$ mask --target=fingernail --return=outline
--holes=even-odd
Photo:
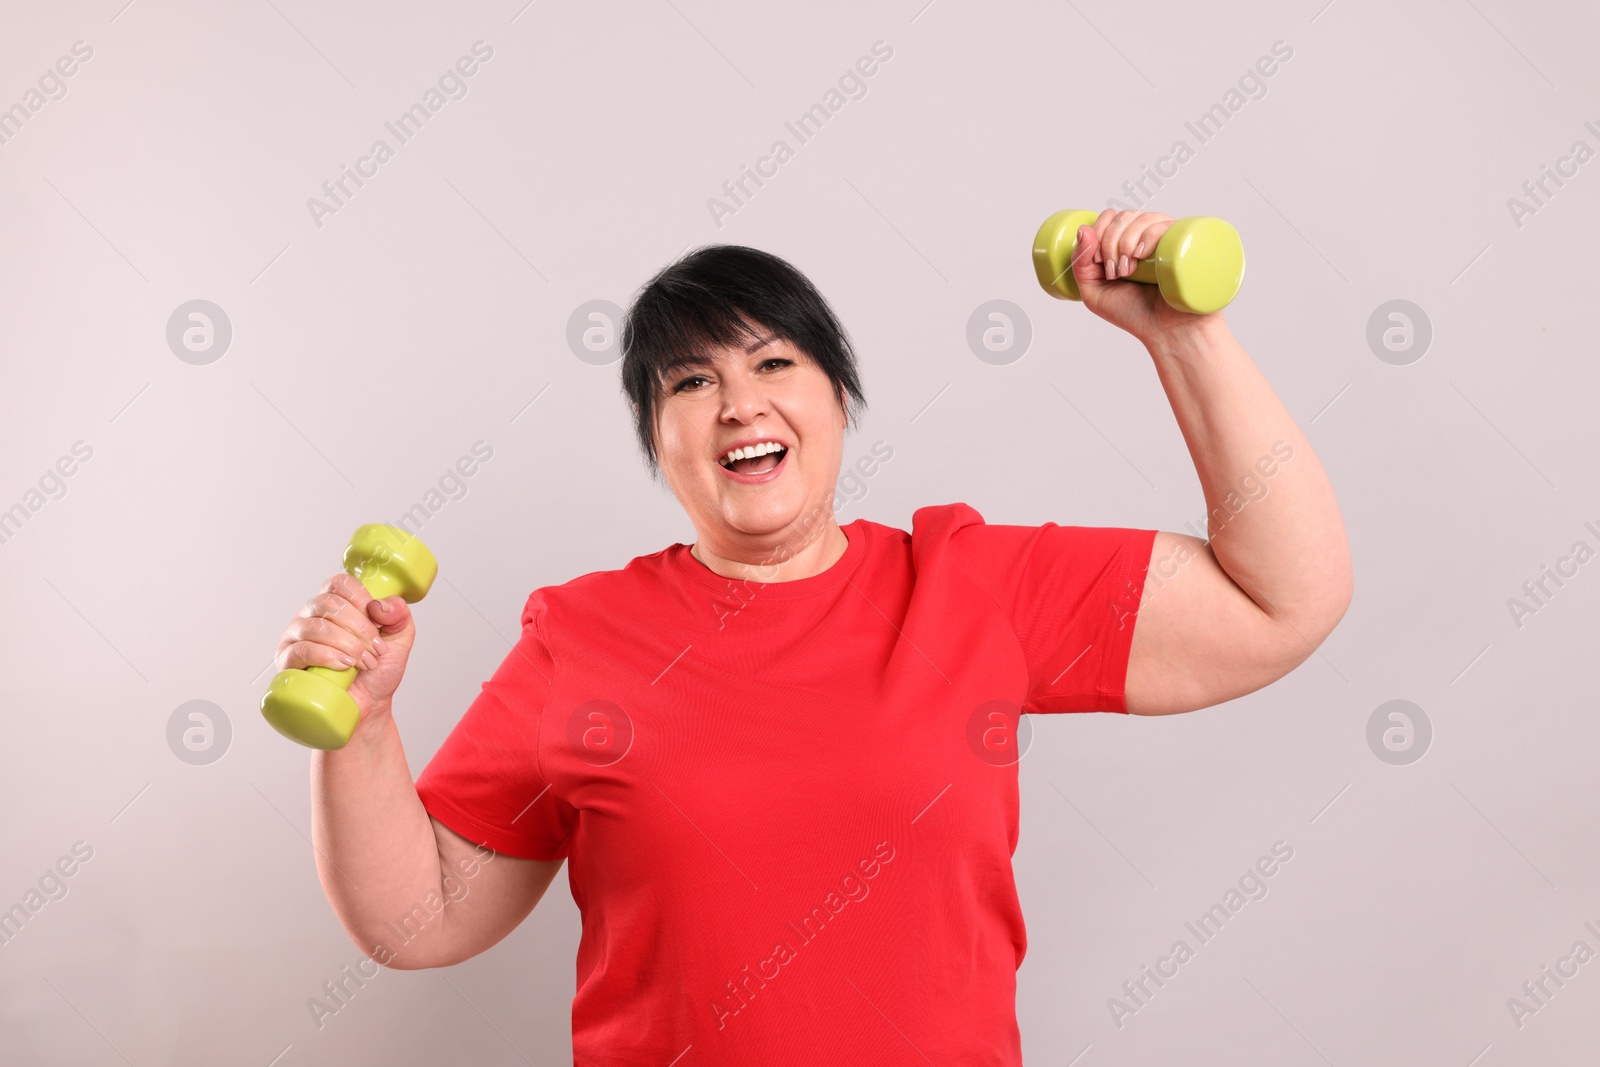
[[[1107,280],[1113,280],[1116,276],[1116,264],[1114,259],[1105,262],[1105,276]]]
[[[386,614],[391,611],[391,607],[386,600],[379,600],[378,605],[380,611]]]
[[[361,661],[364,667],[369,670],[375,668],[377,662],[370,652],[364,651],[361,656]]]
[[[1145,246],[1143,241],[1137,244],[1134,250],[1134,258],[1142,258],[1143,256]]]
[[[1118,269],[1121,274],[1126,275],[1130,272],[1129,259],[1128,255],[1122,255],[1119,259]]]
[[[349,668],[355,666],[355,661],[348,656],[340,655],[339,660],[345,668]]]
[[[373,644],[375,652],[380,656],[386,653],[386,645],[381,637],[375,637]]]
[[[1086,241],[1086,236],[1087,226],[1079,226],[1077,233],[1077,239],[1080,244]]]

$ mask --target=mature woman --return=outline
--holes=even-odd
[[[374,601],[352,577],[335,574],[286,629],[279,667],[364,665],[351,689],[363,718],[346,748],[313,754],[314,833],[321,881],[345,929],[376,962],[398,968],[444,967],[476,955],[503,939],[539,901],[565,859],[582,924],[572,1016],[575,1062],[613,1065],[1020,1064],[1014,978],[1027,944],[1010,864],[1019,826],[1014,729],[1022,712],[1176,713],[1213,705],[1264,687],[1306,659],[1343,615],[1353,590],[1349,554],[1335,499],[1317,457],[1218,314],[1194,316],[1167,308],[1151,285],[1117,284],[1173,220],[1151,213],[1107,211],[1082,232],[1074,272],[1089,310],[1136,336],[1148,349],[1191,452],[1210,512],[1210,541],[1149,529],[989,525],[966,503],[920,507],[908,532],[860,518],[841,528],[832,507],[844,436],[864,402],[846,332],[808,281],[780,258],[739,246],[701,248],[660,272],[637,296],[626,321],[622,375],[643,450],[692,520],[697,539],[530,594],[519,640],[414,784],[390,707],[414,638],[412,616],[399,596]]]

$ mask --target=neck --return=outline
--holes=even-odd
[[[843,556],[849,545],[848,538],[830,512],[825,523],[806,530],[795,524],[772,536],[753,539],[748,542],[729,542],[722,538],[702,536],[691,548],[692,555],[712,572],[731,579],[750,581],[763,584],[799,580],[824,572]]]

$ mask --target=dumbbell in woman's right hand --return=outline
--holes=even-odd
[[[343,572],[331,576],[318,592],[300,607],[280,638],[275,665],[281,670],[296,670],[316,666],[343,673],[354,668],[357,672],[347,691],[365,721],[371,712],[386,713],[406,667],[416,633],[410,607],[399,594],[375,599],[355,577]]]
[[[305,746],[325,750],[343,748],[365,717],[381,708],[384,713],[403,673],[415,633],[409,604],[425,597],[438,573],[437,562],[424,543],[400,527],[367,523],[356,530],[344,552],[344,573],[335,575],[299,611],[281,638],[277,657],[280,669],[260,703],[263,715],[278,732]]]

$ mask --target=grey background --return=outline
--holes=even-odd
[[[1151,202],[1151,211],[1224,216],[1241,230],[1251,266],[1228,322],[1310,438],[1335,484],[1352,541],[1358,588],[1349,615],[1316,655],[1280,683],[1224,706],[1169,718],[1035,717],[1015,864],[1031,938],[1017,1003],[1029,1063],[1544,1064],[1577,1062],[1600,1037],[1600,962],[1591,962],[1519,1029],[1505,1001],[1600,923],[1592,652],[1600,563],[1589,563],[1519,628],[1506,602],[1600,522],[1593,450],[1596,160],[1518,227],[1505,202],[1600,121],[1596,13],[1586,4],[1304,2],[750,5],[689,0],[611,4],[194,4],[115,1],[10,7],[0,37],[0,106],[10,106],[78,39],[95,54],[0,150],[1,507],[11,507],[80,439],[94,454],[0,551],[3,586],[0,908],[15,904],[77,840],[94,854],[0,954],[0,1056],[6,1063],[307,1065],[351,1062],[565,1063],[578,923],[563,874],[529,920],[494,950],[448,971],[381,973],[319,1030],[305,1003],[359,956],[320,893],[310,848],[306,753],[270,731],[256,711],[278,634],[362,521],[394,521],[481,439],[494,455],[420,531],[443,564],[396,711],[418,772],[507,650],[526,593],[694,537],[684,514],[637,459],[613,366],[578,359],[565,342],[569,314],[593,299],[619,303],[688,245],[731,240],[790,257],[834,303],[860,348],[870,410],[845,459],[887,440],[895,455],[838,514],[907,527],[916,506],[966,500],[992,521],[1185,529],[1205,512],[1194,470],[1147,355],[1133,339],[1037,288],[1025,253],[1038,222],[1060,207],[1098,207],[1159,156],[1278,39],[1295,54]],[[1296,850],[1269,887],[1119,1030],[1106,1004],[1279,839]],[[495,55],[337,214],[314,226],[305,203],[480,38]],[[881,38],[895,56],[720,229],[705,204]],[[1032,348],[1006,366],[977,359],[965,343],[971,311],[1000,298],[1026,309]],[[1368,717],[1395,698],[1424,708],[1434,732],[1424,759],[1392,766],[1367,747]],[[1396,298],[1424,308],[1434,335],[1423,359],[1397,367],[1367,347],[1368,316]],[[192,366],[166,346],[168,316],[197,298],[225,309],[234,335],[221,359]],[[191,699],[223,707],[234,732],[223,759],[195,766],[168,749],[168,717]]]

